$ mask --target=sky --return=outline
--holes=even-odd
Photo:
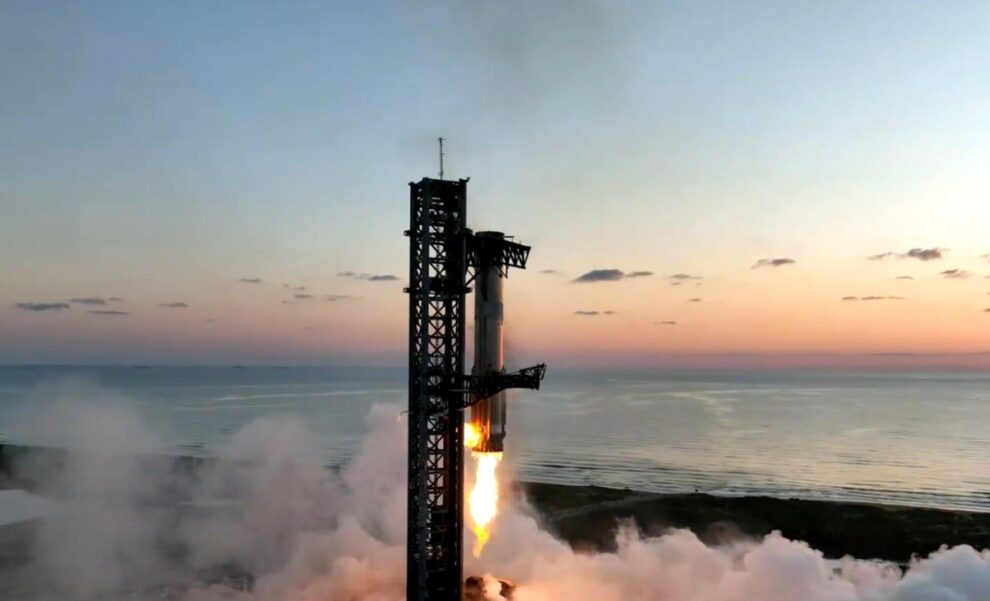
[[[468,177],[469,226],[504,231],[533,246],[528,270],[512,273],[507,283],[506,332],[509,363],[545,360],[561,365],[808,365],[902,363],[990,366],[990,4],[985,1],[675,2],[520,1],[487,2],[49,2],[0,0],[0,363],[285,364],[403,364],[406,347],[408,182],[437,174],[436,137],[445,136],[447,178]]]

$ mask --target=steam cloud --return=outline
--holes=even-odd
[[[46,520],[34,542],[33,561],[42,584],[52,588],[56,598],[163,598],[197,601],[402,601],[405,593],[405,425],[398,406],[375,406],[368,419],[369,432],[352,462],[336,473],[322,467],[316,439],[294,418],[261,418],[245,427],[217,452],[217,459],[194,472],[149,459],[164,450],[156,435],[124,400],[94,388],[74,384],[55,389],[53,403],[34,403],[17,430],[22,440],[73,449],[61,467],[51,466],[43,487],[66,505],[57,518]],[[972,601],[985,601],[990,585],[990,552],[959,545],[913,561],[905,573],[891,563],[851,559],[827,561],[820,552],[774,533],[759,541],[739,540],[712,548],[687,530],[675,530],[657,538],[644,538],[631,528],[619,530],[615,553],[578,553],[546,532],[523,503],[502,508],[492,539],[480,560],[467,556],[465,574],[491,574],[517,582],[516,601]],[[164,510],[163,492],[186,499],[185,511]],[[487,601],[504,601],[491,586]]]

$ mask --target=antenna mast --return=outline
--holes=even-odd
[[[439,144],[439,179],[443,180],[444,172],[444,167],[443,163],[444,157],[443,146],[444,138],[439,136],[438,140]]]

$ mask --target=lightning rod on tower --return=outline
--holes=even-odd
[[[438,137],[439,149],[439,179],[443,181],[444,171],[443,161],[444,157],[443,147],[444,137]]]

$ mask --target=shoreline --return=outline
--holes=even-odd
[[[659,536],[672,529],[687,528],[708,544],[718,544],[741,539],[759,539],[776,529],[789,539],[803,541],[833,560],[849,555],[861,559],[879,559],[905,564],[914,556],[924,557],[944,546],[969,545],[979,550],[990,548],[990,513],[986,513],[826,500],[787,499],[763,496],[717,496],[704,493],[656,494],[591,486],[573,486],[532,482],[516,482],[513,488],[515,494],[523,494],[541,518],[541,524],[578,550],[610,551],[615,549],[615,533],[620,522],[631,520],[645,537]]]

